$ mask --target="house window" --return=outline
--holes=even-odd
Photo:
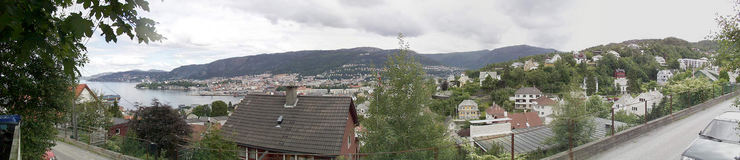
[[[120,128],[116,128],[115,131],[115,135],[120,135]]]
[[[347,148],[351,148],[352,140],[351,142],[351,138],[349,135],[347,138]]]
[[[252,159],[256,159],[257,158],[256,155],[256,149],[250,149],[249,152],[249,158]]]
[[[637,111],[637,107],[632,107],[633,112],[634,111]]]

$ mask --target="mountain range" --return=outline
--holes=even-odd
[[[366,66],[382,67],[388,56],[399,51],[398,49],[382,49],[370,47],[359,47],[355,48],[331,50],[308,50],[279,53],[263,54],[222,59],[205,64],[195,64],[178,67],[169,72],[158,70],[149,71],[135,70],[121,72],[107,73],[90,76],[87,80],[96,81],[135,81],[145,77],[150,79],[159,80],[186,79],[206,79],[216,77],[229,77],[267,73],[279,74],[284,73],[297,73],[303,75],[315,75],[338,69],[346,64],[360,64]],[[477,69],[491,63],[507,61],[527,56],[557,52],[557,50],[524,45],[517,45],[495,49],[465,52],[426,54],[419,54],[413,51],[409,53],[414,56],[415,60],[425,66],[441,66],[456,67],[464,69]]]

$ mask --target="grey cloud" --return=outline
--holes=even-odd
[[[499,9],[504,10],[511,19],[518,25],[527,29],[548,28],[565,25],[563,21],[565,15],[561,15],[563,10],[572,9],[571,6],[573,0],[515,0],[513,1],[507,1],[499,5]]]

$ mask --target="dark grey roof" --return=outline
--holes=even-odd
[[[539,126],[535,127],[516,129],[511,130],[515,133],[514,149],[516,154],[528,153],[540,149],[547,149],[555,145],[548,145],[544,142],[554,135],[550,126]],[[481,140],[478,138],[473,138],[477,140],[476,144],[486,150],[493,148],[492,145],[496,144],[508,153],[511,149],[511,136],[507,136],[488,140]],[[611,120],[599,118],[593,118],[594,126],[595,131],[591,135],[592,140],[597,140],[606,136],[610,130],[606,128],[606,124],[611,124]],[[615,121],[616,128],[628,125],[623,122]]]
[[[350,97],[314,96],[299,96],[297,106],[288,108],[284,107],[285,101],[285,96],[263,95],[248,95],[239,105],[238,109],[231,115],[223,127],[223,135],[232,139],[238,144],[275,151],[323,154],[332,153],[340,153],[345,128],[348,118],[352,118],[353,123],[357,124],[355,108]],[[277,119],[282,115],[282,122],[278,128]]]
[[[534,87],[524,87],[519,89],[514,93],[517,94],[542,94],[542,92],[538,89]]]
[[[113,125],[117,125],[127,123],[129,122],[129,120],[121,118],[112,118],[113,122]]]

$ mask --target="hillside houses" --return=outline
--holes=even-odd
[[[663,57],[657,56],[655,56],[655,61],[661,66],[667,66],[666,61]]]
[[[478,105],[475,101],[471,100],[464,100],[459,104],[457,108],[458,112],[458,118],[461,119],[466,120],[479,119],[480,115],[478,107]]]
[[[538,68],[539,64],[539,63],[536,62],[531,59],[530,59],[526,61],[525,62],[523,66],[524,71],[534,70]]]
[[[657,84],[662,85],[660,86],[667,84],[668,80],[673,76],[673,73],[669,70],[660,70],[657,74]]]
[[[628,80],[626,77],[626,74],[624,70],[622,69],[616,69],[614,75],[615,79],[614,80],[614,86],[616,90],[617,90],[619,94],[627,94]]]
[[[479,72],[479,85],[482,86],[483,86],[483,81],[485,81],[487,77],[490,77],[495,80],[501,80],[501,75],[497,75],[499,74],[496,72]]]
[[[552,99],[545,96],[542,96],[534,100],[534,106],[533,108],[534,112],[538,114],[538,116],[543,117],[545,120],[545,124],[548,124],[553,120],[552,115],[554,112],[554,108],[558,103],[558,102]]]
[[[509,98],[509,100],[514,101],[514,108],[517,109],[533,109],[534,104],[534,100],[542,96],[542,92],[538,89],[534,87],[524,87],[519,89],[515,92],[514,96]]]
[[[648,92],[642,93],[636,97],[633,97],[629,94],[625,94],[619,97],[614,103],[612,107],[619,111],[625,111],[628,113],[638,115],[644,115],[646,112],[645,108],[649,112],[656,106],[661,102],[664,96],[663,94],[656,90],[652,90]]]
[[[561,56],[559,54],[555,54],[554,56],[545,60],[545,64],[546,68],[548,66],[554,66],[554,63],[561,59]]]

